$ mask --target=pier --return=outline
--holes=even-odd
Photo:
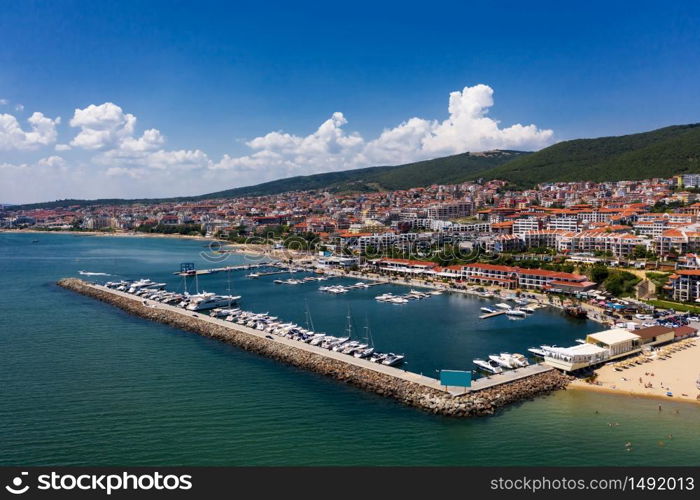
[[[279,264],[272,262],[270,263],[250,264],[234,266],[229,266],[199,270],[183,271],[177,271],[172,274],[182,276],[189,276],[214,274],[216,273],[233,271],[246,270],[269,267],[279,267]],[[280,272],[287,272],[285,271],[277,271]]]
[[[202,314],[147,299],[74,278],[67,278],[59,281],[59,286],[113,305],[135,315],[232,344],[249,351],[318,373],[432,413],[457,417],[485,415],[491,414],[504,405],[564,388],[572,379],[551,368],[535,365],[500,375],[478,380],[470,388],[441,386],[437,379],[332,351],[287,338],[269,335],[264,332]]]
[[[506,310],[498,310],[500,311],[495,311],[491,313],[487,313],[479,316],[479,319],[487,319],[493,317],[499,316],[505,314]]]

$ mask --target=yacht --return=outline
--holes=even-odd
[[[495,362],[503,368],[509,369],[517,367],[517,363],[515,363],[512,357],[509,353],[500,353],[500,355],[489,355],[489,359]]]
[[[526,313],[531,314],[535,312],[535,309],[531,307],[527,306],[528,307],[519,307],[521,308],[518,308]]]
[[[538,347],[540,348],[529,348],[528,351],[533,354],[540,357],[544,357],[548,355],[550,349],[557,346],[551,345],[553,346],[546,345],[542,345]]]
[[[523,311],[519,309],[510,309],[505,312],[506,315],[516,317],[525,317],[526,313]]]
[[[393,297],[387,300],[390,302],[396,304],[404,304],[408,302],[409,301],[405,298],[401,297]]]
[[[473,359],[473,363],[483,370],[490,373],[495,374],[499,374],[503,372],[502,368],[495,362],[491,360],[487,361],[480,359]]]
[[[157,283],[149,279],[140,279],[139,281],[133,282],[127,291],[132,294],[138,291],[143,288],[162,288],[166,286],[166,283]]]
[[[372,347],[368,347],[357,351],[352,355],[355,357],[365,359],[363,358],[368,358],[374,353],[375,349]]]
[[[397,366],[403,363],[405,356],[392,353],[388,353],[385,358],[381,362],[381,364],[389,366]]]
[[[386,294],[382,294],[375,297],[375,300],[382,301],[387,301],[394,297],[392,293],[384,293]]]
[[[524,367],[529,365],[529,361],[527,359],[524,355],[517,353],[512,354],[512,358],[516,364],[520,367]]]
[[[375,352],[370,356],[369,361],[376,363],[382,363],[383,361],[387,356],[387,355],[382,353],[376,352]]]
[[[512,308],[511,307],[509,304],[503,303],[499,303],[494,306],[500,309],[508,310]]]
[[[231,305],[237,303],[241,296],[223,295],[219,295],[212,293],[206,293],[204,292],[200,294],[190,296],[190,300],[186,307],[187,310],[196,311],[202,311]]]
[[[489,313],[490,314],[496,312],[495,310],[487,307],[481,307],[480,310],[485,313]]]

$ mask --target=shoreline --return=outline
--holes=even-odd
[[[575,390],[608,394],[624,397],[640,398],[652,400],[663,401],[696,405],[700,406],[700,400],[676,396],[671,397],[662,395],[623,390],[588,383],[582,380],[578,379],[573,381],[567,386],[567,390]]]
[[[593,383],[580,378],[570,384],[571,389],[576,389],[686,403],[700,404],[700,388],[696,387],[700,368],[700,339],[689,338],[657,348],[660,354],[653,358],[639,355],[628,359],[636,363],[625,362],[609,363],[595,370],[595,379]]]

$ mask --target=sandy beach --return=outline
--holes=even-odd
[[[646,363],[636,364],[620,371],[615,370],[616,363],[608,364],[596,370],[598,376],[594,384],[582,380],[576,380],[570,384],[569,388],[595,391],[687,402],[700,403],[700,391],[696,385],[700,372],[700,339],[694,338],[691,346],[672,353],[668,359],[655,359]],[[674,348],[678,344],[672,344],[669,348]],[[668,396],[669,391],[673,396]]]

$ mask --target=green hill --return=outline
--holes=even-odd
[[[493,169],[483,176],[490,179],[507,179],[520,186],[531,186],[539,182],[588,180],[595,181],[608,181],[662,177],[670,177],[676,174],[700,172],[700,123],[668,127],[648,132],[615,137],[606,137],[591,139],[581,139],[561,142],[532,154],[519,157]]]
[[[197,196],[153,199],[114,199],[80,200],[70,199],[16,206],[12,209],[45,208],[53,208],[77,205],[82,206],[191,201],[252,196],[270,195],[293,191],[317,190],[321,189],[333,192],[391,190],[425,186],[437,183],[446,184],[464,182],[512,159],[531,154],[526,152],[499,150],[480,153],[464,153],[447,157],[396,166],[381,166],[287,178],[250,186],[235,188]]]
[[[291,191],[316,190],[322,189],[334,192],[392,190],[440,184],[451,184],[479,178],[508,180],[520,187],[530,187],[541,182],[590,180],[595,181],[609,181],[660,177],[667,178],[673,175],[700,171],[700,123],[668,127],[648,132],[622,136],[564,141],[534,153],[500,150],[481,153],[464,153],[451,156],[396,166],[382,166],[288,178],[196,196],[155,199],[66,200],[9,207],[10,210],[20,208],[51,208],[74,205],[126,204],[169,201],[173,202],[276,194]]]

